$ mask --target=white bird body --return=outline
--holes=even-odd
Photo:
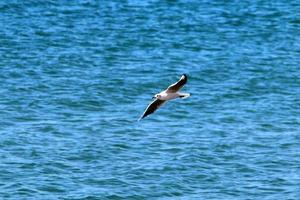
[[[184,98],[186,98],[191,95],[188,93],[173,92],[171,93],[166,90],[164,91],[163,91],[155,95],[155,99],[156,98],[160,100],[165,100],[165,101],[174,99],[179,97]]]
[[[156,98],[162,100],[169,100],[174,99],[180,96],[178,92],[174,93],[169,93],[165,90],[166,91],[163,91],[156,95]]]

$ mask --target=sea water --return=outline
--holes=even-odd
[[[242,199],[285,199],[296,200],[300,198],[300,1],[284,1],[251,0],[241,1],[154,0],[100,1],[78,0],[36,1],[2,0],[0,7],[0,199],[138,199]],[[188,74],[188,82],[182,91],[191,93],[190,98],[172,100],[141,121],[137,121],[154,95],[178,80],[183,73]]]

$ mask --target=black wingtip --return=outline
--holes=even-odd
[[[182,74],[183,78],[183,79],[185,82],[186,83],[188,78],[186,74]]]
[[[144,115],[142,116],[137,120],[140,121],[144,118],[146,117]]]

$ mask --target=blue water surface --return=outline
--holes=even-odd
[[[187,199],[239,199],[276,200],[283,199],[300,200],[300,1],[294,0],[247,0],[243,1],[177,0],[76,1],[60,0],[36,1],[2,0],[0,7],[0,199],[87,199]],[[159,92],[178,80],[183,73],[188,74],[189,80],[183,91],[192,93],[191,98],[174,100],[161,107],[158,111],[141,121],[137,121],[155,93]]]

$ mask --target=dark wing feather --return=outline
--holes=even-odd
[[[178,82],[175,83],[171,85],[167,88],[166,92],[176,92],[180,90],[184,85],[185,83],[186,85],[187,79],[187,75],[185,74],[183,74]]]
[[[149,104],[145,111],[140,119],[142,119],[151,114],[155,112],[156,110],[157,109],[166,101],[164,100],[155,99],[151,104]]]

